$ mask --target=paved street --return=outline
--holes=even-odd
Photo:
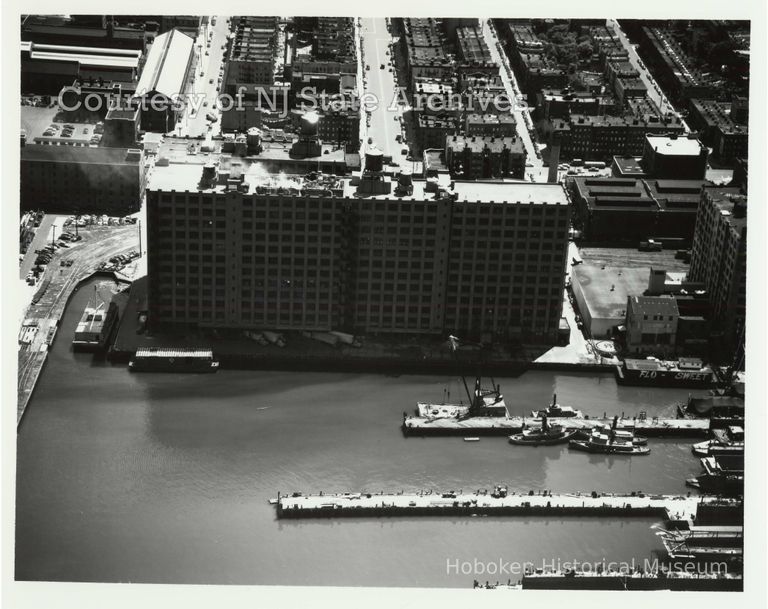
[[[198,137],[204,135],[208,132],[208,122],[206,115],[210,113],[220,116],[220,111],[213,106],[219,94],[219,72],[223,63],[225,51],[222,46],[226,44],[229,31],[229,24],[226,16],[216,16],[216,25],[207,24],[201,28],[200,34],[195,42],[195,49],[198,54],[198,64],[195,69],[195,78],[191,92],[195,98],[208,105],[201,105],[196,113],[194,107],[190,105],[174,133],[183,136]],[[220,120],[213,124],[211,131],[214,135],[220,132]]]
[[[533,127],[529,111],[515,108],[514,115],[517,122],[517,132],[524,144],[527,154],[527,162],[532,166],[526,167],[525,174],[526,179],[531,179],[536,182],[547,182],[548,168],[544,167],[542,160],[538,155],[536,146],[531,137],[531,131]],[[500,66],[499,73],[507,95],[514,100],[519,96],[524,99],[521,93],[513,72],[495,31],[488,19],[481,19],[482,31],[493,60]]]
[[[641,79],[647,87],[649,96],[653,101],[664,113],[669,112],[678,113],[663,93],[655,80],[645,66],[638,54],[636,49],[628,39],[616,20],[612,19],[607,19],[607,27],[612,28],[629,54],[629,61],[640,74]],[[683,121],[686,132],[690,131],[686,123]]]
[[[406,157],[400,152],[405,146],[397,142],[397,136],[401,134],[401,122],[395,118],[402,115],[401,111],[394,112],[388,109],[395,94],[396,81],[394,71],[390,71],[389,43],[393,40],[387,30],[385,18],[362,18],[363,54],[363,70],[367,83],[364,89],[377,97],[378,103],[376,109],[371,112],[370,125],[367,130],[367,137],[372,140],[372,144],[383,151],[385,155],[391,155],[393,160],[402,165]],[[364,152],[370,146],[366,138],[360,151]],[[385,69],[379,68],[384,63]],[[364,66],[371,66],[367,71]]]

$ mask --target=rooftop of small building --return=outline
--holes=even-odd
[[[487,135],[483,136],[473,135],[449,135],[446,139],[446,149],[451,149],[462,150],[469,148],[475,152],[481,152],[487,149],[493,152],[501,152],[504,148],[522,152],[524,149],[524,145],[521,139],[516,136],[508,136],[504,137]]]
[[[650,271],[650,267],[612,267],[585,263],[573,267],[571,271],[572,283],[577,282],[589,311],[591,319],[624,319],[626,313],[628,296],[642,295],[648,287]]]
[[[646,143],[658,154],[669,156],[698,156],[704,149],[698,139],[694,138],[659,135],[648,134],[646,137]]]
[[[676,299],[671,296],[650,296],[630,295],[628,302],[629,310],[636,315],[652,315],[679,316],[679,311]]]
[[[613,163],[620,173],[621,175],[615,177],[641,177],[645,175],[645,169],[640,165],[641,157],[627,156],[613,156]]]

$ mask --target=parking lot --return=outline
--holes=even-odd
[[[21,127],[24,131],[28,142],[73,144],[91,146],[99,145],[103,131],[103,123],[97,113],[76,114],[63,112],[57,106],[51,107],[43,107],[21,106]]]

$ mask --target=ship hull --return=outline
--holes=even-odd
[[[651,386],[693,388],[710,388],[716,385],[716,379],[713,371],[703,372],[695,372],[668,370],[635,370],[616,365],[615,372],[617,383],[624,385],[637,386]]]
[[[134,372],[180,373],[215,373],[218,369],[218,362],[209,362],[211,361],[198,362],[143,361],[134,359],[129,362],[129,371]],[[152,358],[156,360],[159,358]]]
[[[576,435],[577,430],[571,430],[573,431],[563,433],[553,437],[531,438],[526,437],[521,434],[516,434],[509,437],[509,443],[515,445],[525,445],[530,446],[563,444],[567,442]]]
[[[569,448],[595,454],[628,455],[646,455],[650,453],[650,449],[646,447],[636,445],[630,446],[616,446],[596,445],[585,441],[575,440],[569,441]]]

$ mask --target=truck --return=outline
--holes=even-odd
[[[648,240],[640,242],[638,249],[641,251],[651,252],[655,252],[662,251],[663,247],[661,242],[656,241],[652,239],[648,239]]]

